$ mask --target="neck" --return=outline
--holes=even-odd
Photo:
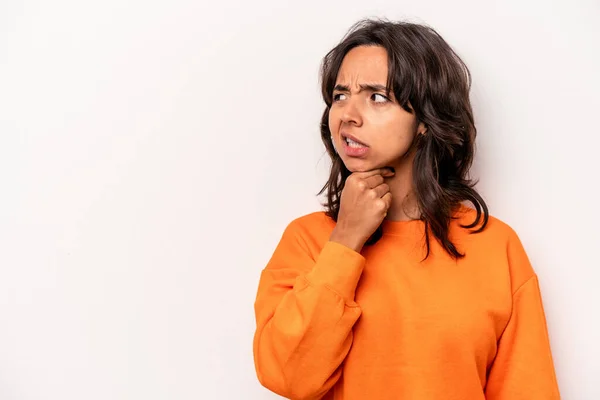
[[[392,203],[388,211],[386,219],[393,221],[401,221],[417,219],[420,217],[420,214],[413,189],[413,175],[412,170],[415,153],[412,152],[408,155],[400,159],[396,165],[393,165],[395,169],[395,175],[390,178],[386,178],[386,183],[389,185],[392,196]]]

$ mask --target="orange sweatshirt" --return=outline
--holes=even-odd
[[[261,275],[255,306],[257,326],[254,341],[255,364],[259,381],[270,390],[290,399],[373,400],[397,399],[408,400],[554,400],[560,398],[555,375],[538,281],[517,234],[508,226],[492,216],[486,230],[472,235],[457,225],[473,222],[474,211],[463,206],[451,225],[450,238],[467,257],[453,261],[435,240],[431,240],[431,254],[425,262],[424,225],[421,221],[385,221],[383,238],[373,246],[367,246],[359,253],[329,239],[335,223],[322,212],[309,214],[292,221],[287,227],[271,259]]]

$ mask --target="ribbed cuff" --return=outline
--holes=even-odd
[[[321,251],[311,272],[307,274],[307,278],[312,284],[319,285],[325,285],[339,294],[348,302],[354,302],[355,292],[357,286],[365,264],[365,258],[359,253],[343,245],[336,242],[328,241]]]

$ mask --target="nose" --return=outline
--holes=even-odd
[[[341,115],[341,120],[343,123],[348,125],[351,124],[358,126],[362,125],[362,120],[361,111],[356,103],[358,100],[358,98],[354,99],[350,98],[345,103]]]

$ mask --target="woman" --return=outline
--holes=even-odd
[[[332,161],[331,176],[321,192],[327,194],[326,210],[299,217],[288,225],[273,255],[261,275],[255,307],[257,326],[254,342],[255,365],[260,382],[275,393],[293,399],[363,400],[367,399],[470,400],[560,399],[537,277],[514,230],[488,213],[487,206],[467,176],[473,159],[476,130],[469,98],[471,76],[465,64],[433,29],[417,24],[365,19],[354,26],[338,46],[325,56],[322,66],[322,92],[326,105],[321,124],[321,136]]]

